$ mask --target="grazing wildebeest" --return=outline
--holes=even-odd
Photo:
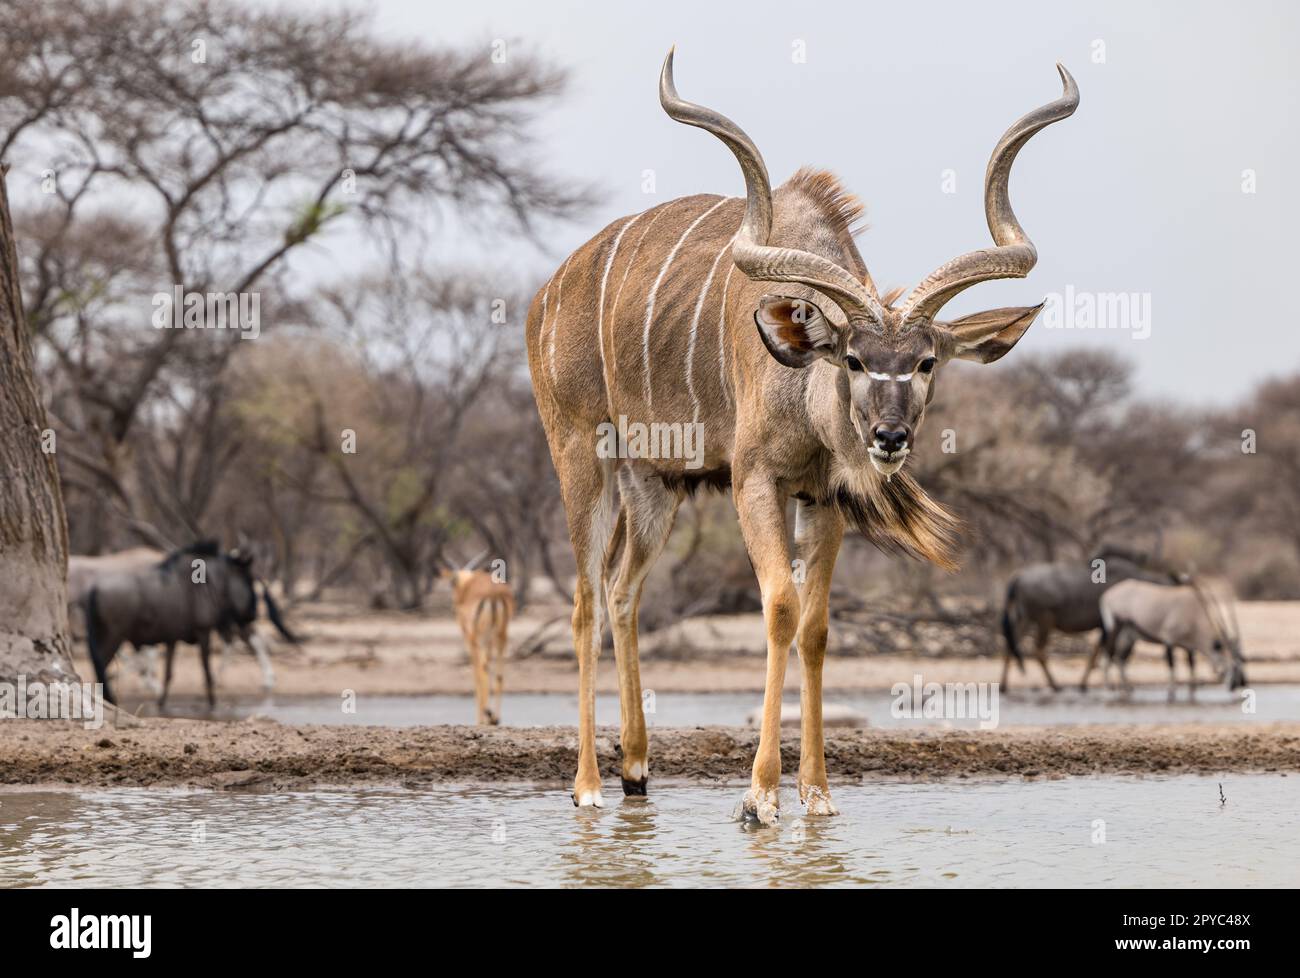
[[[1035,655],[1052,690],[1060,689],[1050,672],[1046,658],[1046,646],[1053,630],[1075,635],[1102,627],[1099,605],[1100,596],[1109,588],[1122,581],[1134,578],[1170,584],[1177,579],[1168,573],[1152,569],[1145,553],[1110,545],[1086,561],[1064,561],[1030,565],[1015,573],[1008,585],[1002,619],[1002,629],[1006,644],[1000,688],[1007,689],[1010,662],[1014,658],[1023,674],[1024,664],[1018,641],[1022,625],[1028,623],[1036,629]],[[1104,568],[1093,565],[1096,560],[1104,560]],[[1086,689],[1087,671],[1079,688]]]
[[[137,645],[162,644],[167,648],[164,680],[159,705],[164,706],[172,676],[175,642],[185,642],[199,646],[210,708],[215,702],[210,662],[210,641],[213,630],[229,643],[237,636],[260,658],[267,655],[252,627],[257,615],[257,581],[251,570],[252,557],[237,550],[224,554],[214,541],[202,541],[173,552],[162,561],[147,568],[106,574],[92,587],[86,599],[87,638],[98,681],[104,684],[104,693],[109,702],[115,702],[106,678],[107,667],[124,641]],[[270,620],[287,640],[298,641],[287,629],[265,584],[261,587]]]
[[[1131,580],[1115,585],[1104,594],[1100,603],[1106,646],[1108,675],[1111,662],[1118,663],[1121,687],[1130,688],[1126,673],[1127,662],[1138,638],[1163,645],[1170,672],[1170,699],[1175,697],[1174,655],[1177,648],[1185,650],[1189,667],[1189,683],[1194,693],[1194,655],[1199,652],[1208,657],[1220,680],[1224,681],[1229,691],[1245,686],[1244,661],[1235,613],[1224,610],[1231,607],[1231,598],[1214,593],[1223,588],[1198,581],[1178,586]]]

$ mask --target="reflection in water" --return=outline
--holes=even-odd
[[[729,820],[742,785],[655,782],[649,799],[609,797],[605,810],[573,809],[566,788],[511,784],[398,789],[330,790],[267,794],[140,789],[63,792],[0,791],[0,886],[698,886],[783,887],[878,885],[969,886],[1296,886],[1300,877],[1300,778],[1263,774],[1222,778],[1228,802],[1220,805],[1217,778],[1081,778],[1041,781],[846,784],[834,786],[838,818],[804,818],[792,788],[783,793],[784,819],[778,827],[749,827]]]

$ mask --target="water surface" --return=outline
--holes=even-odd
[[[1193,701],[1181,687],[1176,701],[1170,703],[1164,686],[1144,686],[1127,695],[1098,690],[1083,695],[1072,689],[1059,694],[1014,690],[999,697],[999,726],[1068,724],[1226,722],[1300,720],[1300,684],[1254,686],[1255,713],[1244,713],[1240,697],[1217,686],[1199,688]],[[436,695],[362,695],[355,698],[356,712],[344,713],[342,697],[316,696],[221,697],[215,714],[209,714],[202,698],[172,698],[166,715],[238,720],[257,713],[290,724],[351,724],[397,726],[474,723],[475,714],[472,696]],[[659,693],[647,699],[648,726],[744,725],[761,703],[761,693],[720,693]],[[505,693],[501,721],[510,726],[573,725],[577,716],[577,694]],[[846,706],[873,726],[897,728],[933,728],[937,722],[956,727],[976,727],[978,720],[939,721],[895,717],[891,709],[894,699],[888,690],[826,694],[825,703]],[[619,725],[620,711],[616,693],[597,696],[597,724]],[[123,705],[144,715],[157,715],[154,703],[135,700]],[[797,695],[787,701],[797,706]]]
[[[1262,774],[1155,778],[1103,777],[1037,781],[844,784],[833,787],[839,818],[804,819],[791,790],[782,795],[786,818],[777,828],[748,828],[729,819],[743,786],[655,782],[647,800],[622,799],[615,784],[605,784],[609,808],[574,810],[564,789],[520,784],[314,791],[264,794],[146,789],[113,789],[71,792],[0,791],[0,886],[444,886],[785,887],[862,885],[1132,887],[1300,886],[1300,778]]]

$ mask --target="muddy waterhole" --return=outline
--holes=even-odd
[[[784,817],[779,827],[748,827],[729,819],[743,786],[656,781],[650,799],[624,799],[607,783],[608,808],[575,810],[560,785],[445,785],[416,789],[321,790],[264,794],[146,789],[0,792],[0,886],[687,886],[923,885],[928,886],[1194,886],[1295,886],[1300,883],[1300,778],[1276,774],[1205,777],[1085,777],[1038,781],[884,782],[834,785],[840,818],[804,819],[791,788],[783,793]]]

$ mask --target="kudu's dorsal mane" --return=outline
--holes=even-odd
[[[966,289],[985,280],[1025,277],[1037,261],[1037,251],[1013,212],[1009,197],[1009,174],[1019,150],[1039,130],[1074,113],[1079,101],[1078,87],[1065,67],[1057,65],[1063,86],[1062,97],[1023,116],[1005,132],[992,153],[985,175],[985,212],[994,247],[969,252],[941,265],[913,289],[899,309],[882,300],[867,269],[858,274],[816,253],[772,244],[773,209],[772,192],[765,163],[755,144],[739,126],[716,111],[684,100],[677,94],[673,74],[675,48],[666,56],[660,76],[660,104],[675,121],[702,128],[718,137],[733,152],[740,166],[746,183],[746,208],[732,247],[733,264],[752,280],[795,283],[809,286],[831,297],[853,324],[891,330],[932,321],[944,304]]]

